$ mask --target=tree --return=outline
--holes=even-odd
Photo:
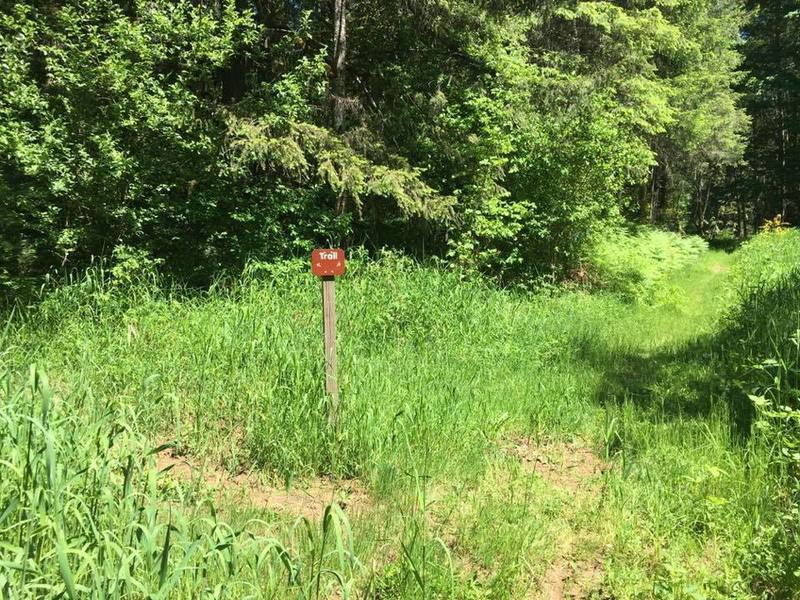
[[[800,223],[800,3],[795,0],[779,0],[772,2],[748,2],[753,15],[746,28],[746,42],[743,47],[746,68],[750,75],[745,85],[747,109],[753,120],[753,132],[746,156],[749,168],[739,173],[750,181],[746,191],[753,206],[755,224],[780,214],[788,222]]]
[[[224,0],[206,5],[187,0],[70,0],[55,2],[3,2],[0,17],[0,216],[5,220],[0,236],[0,285],[90,263],[95,256],[110,257],[132,251],[159,261],[165,269],[198,284],[253,257],[276,257],[304,253],[315,243],[390,245],[420,256],[437,255],[501,281],[526,285],[540,277],[560,277],[577,267],[595,238],[627,217],[707,231],[716,214],[717,195],[709,193],[725,166],[739,162],[746,123],[737,97],[739,25],[743,15],[739,0],[542,0],[532,3],[519,0],[333,0],[328,4],[299,0]]]
[[[334,0],[334,8],[333,21],[334,25],[333,46],[333,73],[334,127],[335,131],[341,131],[344,125],[344,115],[346,99],[346,50],[347,44],[346,23],[347,15],[346,0]]]

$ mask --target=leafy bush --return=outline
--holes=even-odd
[[[650,229],[644,229],[632,234],[622,230],[610,230],[603,237],[596,240],[592,247],[591,254],[585,259],[588,278],[593,285],[619,294],[630,301],[655,302],[663,292],[663,283],[667,275],[685,266],[698,257],[702,251],[707,250],[707,243],[699,237],[691,236],[682,236],[675,233]]]
[[[33,2],[4,2],[0,23],[0,289],[14,292],[57,268],[83,268],[122,245],[164,262],[161,268],[204,286],[223,270],[238,270],[247,260],[297,256],[316,243],[398,247],[423,256],[445,256],[506,283],[562,275],[575,265],[593,234],[631,208],[631,192],[670,168],[669,189],[702,171],[737,162],[742,150],[743,111],[735,107],[736,33],[743,16],[732,6],[698,6],[692,11],[617,6],[608,2],[573,2],[552,11],[548,3],[450,1],[444,2],[349,2],[344,78],[332,57],[330,5],[280,0],[260,2],[165,0],[76,0]]]

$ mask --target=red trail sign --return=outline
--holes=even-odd
[[[312,251],[311,262],[312,274],[319,277],[325,277],[342,276],[345,272],[345,252],[341,249],[316,249]]]

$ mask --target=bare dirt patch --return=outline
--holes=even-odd
[[[578,511],[590,511],[597,508],[602,500],[602,474],[610,468],[610,464],[604,461],[586,446],[578,442],[569,443],[549,442],[538,444],[527,438],[518,438],[507,444],[507,452],[519,459],[525,471],[537,474],[554,487],[568,493],[571,500],[570,506],[565,508],[567,520]],[[603,568],[601,552],[587,552],[587,548],[597,546],[593,542],[594,532],[571,528],[556,543],[556,557],[550,564],[530,597],[540,600],[585,600],[602,597]]]
[[[601,589],[603,578],[603,564],[595,560],[582,560],[574,561],[564,556],[560,556],[548,569],[543,580],[538,598],[542,600],[588,600],[592,598],[603,598]]]
[[[714,263],[711,267],[711,271],[715,274],[719,274],[726,273],[730,271],[730,267],[729,266],[717,263]]]
[[[288,489],[266,484],[254,473],[243,473],[232,475],[219,468],[203,468],[193,463],[185,457],[174,456],[170,450],[163,450],[156,455],[156,469],[176,482],[197,484],[212,492],[221,504],[236,504],[241,507],[248,507],[272,511],[295,517],[304,517],[312,521],[321,519],[327,506],[335,502],[350,515],[359,513],[369,505],[368,497],[362,485],[356,480],[339,481],[321,477],[305,480],[296,486]]]
[[[518,457],[526,471],[536,473],[552,485],[568,492],[595,491],[601,475],[610,468],[609,464],[600,459],[591,449],[579,443],[567,443],[547,442],[543,444],[536,444],[529,438],[520,438],[511,442],[509,451]]]

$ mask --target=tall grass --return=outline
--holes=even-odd
[[[777,576],[756,577],[750,564],[761,538],[773,541],[762,524],[776,522],[776,494],[784,488],[760,439],[737,440],[728,408],[734,389],[726,370],[736,346],[720,319],[731,257],[671,235],[654,234],[645,264],[626,241],[613,259],[659,273],[633,277],[632,294],[563,291],[530,295],[495,289],[440,267],[424,267],[391,253],[374,262],[357,258],[338,286],[341,417],[337,431],[328,430],[323,385],[319,285],[302,262],[250,265],[244,274],[201,292],[167,286],[151,273],[112,278],[95,270],[68,284],[46,289],[36,306],[16,310],[0,333],[2,381],[0,512],[0,586],[18,595],[103,593],[114,596],[322,597],[330,593],[386,598],[523,597],[553,558],[565,527],[596,527],[595,554],[604,567],[603,591],[616,598],[753,597],[751,582],[777,582]],[[320,524],[293,523],[268,512],[215,507],[198,491],[170,485],[154,471],[151,451],[165,444],[190,457],[237,472],[250,469],[283,486],[317,475],[360,478],[371,494],[372,512],[353,521],[334,508]],[[572,498],[519,468],[502,447],[522,435],[537,441],[583,439],[611,462],[600,499],[566,523]],[[728,322],[748,323],[740,313]]]
[[[463,281],[457,272],[423,267],[391,254],[376,262],[354,261],[348,276],[339,282],[339,353],[342,412],[338,432],[328,430],[323,395],[319,284],[301,263],[250,266],[240,279],[222,281],[204,293],[156,286],[150,277],[115,282],[93,271],[74,283],[47,291],[37,306],[10,318],[1,355],[9,383],[34,362],[51,376],[51,393],[63,413],[54,434],[68,481],[87,464],[103,465],[105,476],[93,489],[75,488],[73,498],[107,497],[106,519],[87,527],[104,539],[145,527],[136,520],[147,515],[148,547],[141,549],[137,538],[113,553],[74,533],[84,515],[64,526],[69,546],[94,557],[115,554],[119,561],[131,560],[131,574],[143,595],[158,592],[164,544],[175,548],[164,562],[177,587],[171,594],[191,598],[205,581],[243,591],[265,572],[274,583],[258,590],[282,589],[291,573],[284,560],[304,578],[291,580],[293,593],[306,593],[302,584],[320,572],[319,534],[299,544],[267,514],[231,529],[191,506],[192,497],[173,499],[160,487],[144,457],[150,449],[169,442],[178,452],[231,470],[257,470],[282,485],[316,474],[362,478],[375,498],[398,516],[377,518],[392,525],[359,524],[355,550],[364,561],[343,554],[346,568],[322,569],[341,577],[344,590],[354,586],[390,597],[430,597],[433,592],[463,598],[469,587],[451,568],[447,548],[430,528],[426,494],[442,482],[476,480],[502,433],[517,430],[557,436],[588,432],[598,412],[590,404],[594,369],[563,371],[558,367],[573,353],[568,339],[585,337],[607,317],[595,309],[604,303],[582,293],[563,297],[524,297]],[[139,503],[123,511],[117,504],[129,460],[136,467],[139,481],[150,481]],[[394,559],[376,577],[357,569],[383,542],[388,527]],[[42,393],[29,384],[25,393],[8,395],[6,412],[9,431],[33,412],[19,408],[17,399]],[[217,546],[235,563],[198,577],[197,569]],[[86,573],[72,574],[82,589],[93,589],[104,581],[87,559]],[[7,515],[13,529],[40,526],[25,517],[25,503]],[[109,454],[89,440],[106,439],[119,427],[123,433]],[[16,485],[9,481],[0,491],[0,507],[11,503]],[[29,443],[3,430],[1,434],[10,451]],[[53,529],[40,544],[53,550],[59,539]],[[12,579],[12,589],[31,590],[30,579]],[[58,571],[41,576],[56,590]],[[212,537],[222,528],[238,535],[221,539]],[[47,482],[31,479],[31,495]],[[142,551],[150,557],[146,567],[136,556]],[[262,554],[266,563],[247,565]],[[509,553],[527,546],[508,545]],[[609,298],[606,311],[617,305]]]
[[[747,241],[737,253],[732,274],[731,283],[743,301],[751,291],[766,288],[780,283],[800,267],[800,229],[792,228],[785,228],[763,232]]]
[[[323,597],[330,588],[330,574],[349,582],[357,566],[347,520],[335,505],[325,516],[319,529],[297,522],[298,531],[284,530],[256,518],[232,526],[219,518],[213,505],[193,504],[180,497],[166,502],[162,475],[154,470],[152,456],[158,449],[149,449],[132,414],[111,399],[100,400],[80,384],[65,396],[54,392],[40,370],[33,366],[25,380],[0,372],[0,451],[4,476],[0,480],[0,589],[5,597],[131,598],[212,597],[268,597],[290,587],[302,598]],[[339,585],[347,597],[348,586]]]
[[[735,382],[731,402],[739,429],[752,435],[767,453],[770,471],[767,477],[776,484],[769,497],[772,510],[752,544],[748,557],[748,565],[759,588],[777,597],[796,598],[800,587],[800,229],[782,229],[762,233],[746,244],[738,254],[732,282],[739,295],[739,301],[731,313],[724,337],[728,350],[727,363],[731,380]]]
[[[589,335],[608,315],[596,309],[613,310],[613,306],[580,294],[556,298],[518,296],[460,280],[457,273],[419,267],[404,259],[388,256],[378,263],[354,262],[350,272],[338,285],[340,384],[343,398],[340,430],[334,434],[327,427],[322,379],[319,282],[309,275],[305,264],[252,265],[242,278],[190,296],[140,287],[115,287],[92,278],[48,294],[38,307],[13,324],[6,362],[20,368],[34,360],[59,378],[55,384],[68,390],[72,377],[83,382],[100,397],[112,397],[127,408],[142,430],[160,441],[176,440],[180,450],[220,460],[233,470],[247,464],[288,478],[322,472],[348,477],[395,465],[404,445],[428,449],[429,467],[441,470],[458,461],[471,463],[508,417],[523,427],[532,420],[549,429],[576,431],[585,426],[589,397],[583,372],[546,369],[575,352],[566,340]],[[452,439],[463,440],[458,449],[449,446]]]
[[[698,280],[692,269],[684,274],[683,294],[709,297],[725,309],[715,323],[692,321],[700,335],[668,338],[668,343],[642,352],[624,352],[604,387],[604,395],[614,408],[609,413],[606,438],[623,469],[608,481],[618,501],[611,505],[616,518],[625,523],[615,533],[621,548],[613,555],[610,573],[616,587],[633,596],[668,598],[718,597],[797,598],[800,587],[800,537],[798,525],[798,394],[800,310],[800,233],[792,230],[760,234],[731,257],[718,256],[705,272],[716,273],[717,286]],[[655,317],[663,324],[672,320],[662,309]],[[694,553],[703,558],[687,563],[686,556]],[[719,281],[729,262],[731,274]]]

